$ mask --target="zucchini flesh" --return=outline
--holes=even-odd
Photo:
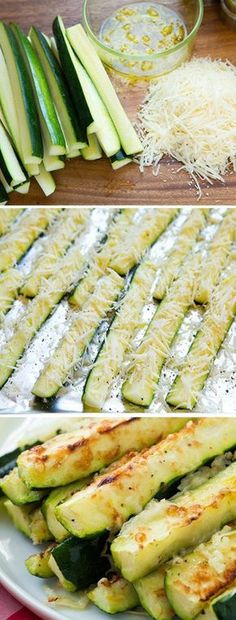
[[[72,537],[70,537],[52,550],[49,562],[49,566],[58,577],[61,584],[70,591],[82,590],[97,582],[110,568],[110,563],[105,551],[107,536],[103,536],[82,540]]]
[[[40,501],[44,495],[44,491],[32,490],[27,488],[24,482],[20,479],[17,467],[5,476],[5,477],[0,480],[0,487],[3,492],[14,504],[18,505],[22,505]]]
[[[133,161],[132,158],[127,156],[123,149],[120,149],[115,155],[111,157],[111,164],[113,169],[116,170],[117,170],[132,162]]]
[[[43,162],[45,169],[47,172],[51,172],[62,169],[65,167],[65,162],[58,156],[53,156],[46,154],[44,154]]]
[[[126,379],[122,387],[122,394],[125,399],[137,405],[145,407],[149,406],[154,398],[157,382],[159,381],[161,370],[170,352],[170,348],[173,341],[193,300],[196,282],[196,278],[200,263],[198,255],[194,255],[192,259],[188,260],[185,267],[177,279],[170,288],[166,296],[158,307],[145,333],[143,340],[136,350]]]
[[[9,269],[8,271],[4,272],[2,276],[0,276],[0,314],[5,314],[10,308],[13,302],[16,298],[19,290],[22,283],[22,274],[16,269]]]
[[[126,352],[135,333],[139,327],[141,312],[152,286],[155,276],[156,270],[156,266],[146,260],[136,271],[132,281],[128,292],[122,301],[120,308],[111,325],[105,340],[100,349],[94,365],[87,378],[83,394],[83,402],[86,406],[98,409],[102,408],[106,400],[115,377],[120,370]]]
[[[84,159],[88,161],[93,161],[102,158],[102,150],[98,141],[97,137],[95,133],[93,133],[88,135],[88,146],[85,147],[81,150],[81,154]]]
[[[93,82],[110,115],[118,134],[123,148],[127,155],[137,153],[142,151],[142,146],[137,134],[133,126],[129,120],[123,108],[112,84],[100,59],[85,33],[81,25],[79,24],[67,29],[67,36],[76,54]]]
[[[106,578],[100,580],[95,588],[89,591],[88,596],[89,600],[104,612],[111,614],[127,611],[136,607],[139,603],[139,598],[133,586],[119,576],[116,576],[110,580]]]
[[[40,286],[44,280],[49,278],[52,275],[56,268],[57,263],[60,258],[76,238],[83,230],[87,221],[87,211],[80,209],[72,209],[74,210],[65,211],[51,230],[46,240],[43,253],[35,262],[29,275],[21,290],[22,294],[28,297],[33,297],[38,293]]]
[[[30,38],[41,62],[53,97],[55,107],[56,107],[63,130],[68,150],[69,151],[80,149],[83,144],[81,130],[77,116],[60,64],[54,55],[44,35],[33,26],[30,31]]]
[[[14,188],[16,192],[17,192],[21,194],[25,195],[29,192],[30,186],[30,181],[27,182],[22,184]]]
[[[170,251],[164,264],[153,295],[155,299],[161,300],[167,294],[169,287],[179,274],[178,273],[180,268],[195,242],[198,234],[206,222],[206,209],[194,208],[186,219],[175,242],[174,248]]]
[[[113,272],[99,280],[94,292],[83,309],[76,315],[67,331],[60,341],[55,351],[41,373],[33,388],[32,393],[41,398],[48,398],[56,394],[67,378],[70,372],[79,361],[100,323],[107,313],[112,307],[123,285],[123,280],[114,272]]]
[[[44,193],[47,197],[53,193],[55,192],[56,186],[54,179],[50,172],[46,171],[46,170],[43,163],[42,162],[39,166],[39,174],[36,175],[35,178],[38,184],[41,188]]]
[[[65,539],[69,537],[69,532],[61,524],[57,519],[55,512],[57,507],[64,502],[75,493],[80,490],[89,483],[89,478],[77,481],[63,487],[60,487],[52,491],[48,496],[43,503],[41,508],[47,522],[48,527],[53,536],[57,542],[61,542]]]
[[[203,485],[187,493],[182,493],[177,499],[156,501],[152,500],[147,506],[142,513],[136,516],[123,526],[119,535],[113,542],[111,546],[112,554],[115,565],[120,569],[123,576],[130,581],[134,581],[146,575],[156,568],[161,564],[177,554],[183,548],[187,550],[193,543],[197,544],[206,540],[218,529],[227,523],[235,519],[236,513],[236,464],[232,464]]]
[[[129,459],[127,463],[114,467],[112,473],[106,472],[98,477],[89,485],[75,494],[61,505],[59,512],[64,525],[70,532],[79,537],[94,535],[106,530],[117,531],[132,516],[138,514],[153,497],[162,489],[171,485],[176,480],[195,470],[204,463],[232,448],[236,443],[236,421],[232,419],[219,419],[214,420],[206,419],[199,419],[197,423],[191,422],[156,445]]]
[[[229,209],[210,244],[207,256],[202,266],[202,269],[198,281],[198,286],[196,291],[195,300],[199,303],[205,304],[209,302],[215,285],[218,281],[230,252],[233,242],[236,238],[236,214],[235,209]]]
[[[117,246],[113,248],[113,256],[109,265],[121,275],[126,275],[129,270],[135,266],[147,248],[153,244],[165,230],[177,214],[178,209],[170,208],[163,209],[152,209],[147,211],[143,216],[141,220],[138,224],[134,224],[129,228],[121,242]]]
[[[43,156],[43,147],[40,126],[32,86],[16,37],[11,28],[0,22],[0,43],[9,74],[14,100],[17,104],[15,108],[15,113],[17,117],[20,136],[20,150],[19,154],[24,164],[39,163]],[[14,129],[8,127],[12,133],[12,137],[14,141]]]
[[[192,410],[196,403],[210,371],[215,357],[232,323],[236,309],[236,300],[235,296],[236,282],[236,275],[233,274],[223,279],[216,288],[208,310],[204,316],[203,321],[184,362],[180,372],[173,384],[167,396],[166,400],[168,404],[177,408],[188,409]]]
[[[206,543],[199,546],[191,553],[185,556],[167,570],[165,582],[166,593],[170,603],[178,617],[184,620],[193,620],[204,608],[209,600],[214,597],[234,579],[236,574],[236,530],[227,526],[217,533]]]
[[[25,561],[25,565],[29,573],[37,577],[46,579],[49,578],[54,577],[54,573],[50,568],[48,563],[50,558],[51,552],[52,547],[50,547],[41,553],[32,555]]]
[[[33,243],[52,221],[57,216],[59,209],[45,209],[33,209],[28,213],[19,221],[18,226],[8,233],[4,238],[0,240],[0,271],[6,271],[20,260]]]
[[[165,591],[165,578],[167,565],[162,565],[154,572],[134,582],[134,586],[137,592],[140,602],[140,603],[150,616],[156,620],[174,620],[176,616],[168,601]]]
[[[75,65],[75,60],[76,58],[67,38],[65,28],[62,19],[58,15],[53,23],[53,31],[60,60],[67,82],[67,83],[78,117],[81,129],[81,148],[87,145],[87,128],[94,122],[86,100]]]
[[[21,532],[26,536],[32,540],[34,544],[40,544],[51,540],[51,535],[49,531],[45,520],[41,512],[40,508],[37,507],[37,504],[30,504],[23,506],[17,506],[9,500],[4,502],[4,505],[17,530]]]
[[[142,418],[127,418],[115,420],[92,422],[87,427],[72,433],[64,433],[46,442],[40,447],[26,451],[19,456],[18,463],[20,476],[30,488],[42,488],[63,486],[99,470],[131,450],[141,451],[144,447],[150,446],[159,441],[169,433],[181,427],[181,420],[172,419],[154,418],[151,426],[149,420]],[[90,459],[86,458],[89,450]],[[60,458],[60,468],[57,467]]]
[[[15,186],[22,183],[26,181],[26,176],[19,162],[11,143],[7,133],[2,123],[0,121],[0,154],[1,156],[0,161],[0,165],[4,176],[6,176],[5,172],[8,171],[9,177],[11,177],[7,179],[10,185]]]
[[[83,266],[84,260],[79,251],[78,248],[74,248],[70,255],[59,261],[57,272],[46,282],[45,286],[29,305],[21,319],[20,323],[16,328],[12,336],[0,353],[0,386],[3,386],[11,375],[15,368],[16,363],[22,355],[24,351],[43,323],[48,317],[54,308],[59,302],[76,279],[78,273]]]
[[[121,240],[125,235],[125,231],[132,221],[136,211],[132,209],[123,209],[109,230],[107,239],[102,248],[95,256],[93,263],[89,265],[88,269],[81,281],[79,283],[69,300],[72,305],[77,306],[77,308],[82,308],[88,298],[90,293],[94,290],[96,283],[100,276],[104,275],[112,257],[113,249]]]

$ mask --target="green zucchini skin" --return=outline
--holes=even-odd
[[[0,205],[3,204],[1,205],[7,204],[8,200],[8,194],[5,189],[3,184],[0,179]],[[0,167],[1,169],[1,165]]]
[[[49,546],[44,552],[37,554],[32,555],[25,561],[25,565],[29,573],[34,576],[45,579],[49,578],[54,577],[54,573],[49,566],[49,560],[53,546]]]
[[[216,602],[213,603],[212,607],[218,620],[234,620],[236,616],[236,589],[234,588],[231,592],[225,593],[218,597]]]
[[[65,580],[73,585],[75,589],[82,590],[97,582],[110,568],[110,563],[107,557],[103,554],[105,550],[107,539],[107,535],[83,540],[73,537],[69,538],[53,549],[51,554],[55,561]]]
[[[29,489],[27,487],[24,483],[19,476],[17,467],[0,480],[0,487],[2,491],[14,504],[18,505],[22,505],[40,501],[44,497],[45,493],[41,491]]]
[[[18,456],[24,451],[33,447],[37,445],[40,445],[41,441],[37,441],[30,445],[26,445],[22,447],[19,447],[8,453],[6,453],[0,456],[0,479],[9,474],[11,470],[13,470],[16,465]]]
[[[116,575],[110,579],[104,578],[100,580],[95,588],[88,593],[88,597],[90,601],[103,611],[110,614],[120,613],[135,608],[139,603],[139,598],[132,584],[129,583],[117,575]]]

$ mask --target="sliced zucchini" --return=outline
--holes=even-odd
[[[5,125],[11,136],[18,153],[19,154],[21,153],[20,132],[18,123],[17,112],[15,105],[15,101],[12,87],[8,70],[1,46],[0,47],[0,112],[1,120]]]
[[[138,261],[146,250],[154,243],[165,230],[177,214],[178,209],[170,208],[164,209],[150,209],[143,216],[139,223],[134,223],[126,232],[123,239],[113,249],[113,255],[109,265],[121,275],[126,275],[129,270],[136,265]]]
[[[56,217],[61,209],[46,209],[43,208],[39,209],[33,209],[22,218],[20,220],[17,227],[8,233],[4,238],[0,240],[0,272],[5,271],[11,267],[19,261],[39,236]]]
[[[52,549],[51,555],[49,561],[49,566],[57,577],[62,586],[67,590],[71,592],[84,589],[97,582],[110,568],[110,563],[106,551],[107,536],[102,536],[85,540],[81,540],[77,538],[71,537],[66,540]]]
[[[215,285],[218,281],[230,252],[233,242],[236,238],[236,214],[235,209],[229,209],[210,244],[206,259],[203,263],[202,269],[199,276],[195,299],[199,303],[205,304],[209,302]]]
[[[122,301],[119,309],[112,323],[104,341],[99,351],[94,365],[87,378],[84,389],[83,396],[83,401],[86,406],[98,409],[102,408],[107,398],[114,379],[120,370],[131,341],[135,334],[140,324],[140,318],[142,309],[148,297],[155,277],[156,267],[153,263],[146,261],[136,270],[128,292]]]
[[[125,399],[139,406],[148,407],[151,403],[155,395],[156,387],[160,377],[161,370],[170,352],[171,345],[194,298],[196,279],[200,264],[200,256],[194,255],[186,264],[176,281],[172,284],[166,296],[158,307],[145,333],[142,341],[134,353],[126,379],[122,387],[122,394]]]
[[[95,133],[91,133],[93,134],[88,134],[88,146],[85,147],[81,150],[81,154],[84,159],[88,161],[92,161],[103,158],[102,157],[102,150],[98,141],[97,136]]]
[[[78,149],[74,151],[70,151],[67,155],[67,158],[68,160],[76,158],[81,156],[81,151]]]
[[[87,143],[87,130],[93,122],[93,119],[86,100],[80,81],[75,61],[76,57],[71,47],[67,38],[65,28],[61,17],[56,17],[53,23],[53,31],[60,60],[74,106],[78,117],[81,130],[80,148],[85,147]]]
[[[192,410],[197,402],[200,393],[210,372],[212,364],[223,341],[233,321],[236,310],[236,298],[235,294],[236,286],[236,275],[232,274],[221,281],[216,288],[210,304],[209,308],[204,317],[202,323],[178,375],[177,376],[166,398],[168,404],[177,408]]]
[[[235,519],[236,513],[236,463],[233,464],[196,489],[182,494],[175,500],[170,501],[166,500],[157,501],[153,500],[149,503],[142,513],[134,517],[122,527],[121,532],[111,545],[112,555],[116,566],[120,569],[123,576],[130,581],[134,581],[146,575],[163,563],[181,551],[206,540],[216,531],[225,524]]]
[[[51,554],[52,546],[51,546],[41,553],[32,555],[24,562],[29,573],[37,577],[46,579],[49,578],[54,577],[54,573],[49,566],[49,561]]]
[[[30,181],[25,182],[27,183],[23,183],[18,186],[14,188],[16,192],[24,195],[28,194],[30,187]]]
[[[43,497],[45,495],[44,491],[33,490],[27,488],[24,482],[20,479],[17,466],[14,469],[0,480],[0,487],[4,494],[10,499],[13,504],[20,505],[28,504],[40,501]]]
[[[101,61],[94,48],[87,37],[81,25],[79,24],[67,29],[67,36],[75,52],[91,79],[101,98],[104,103],[117,131],[123,148],[126,154],[129,155],[142,151],[142,146],[137,134],[133,126],[129,120],[123,108],[112,84]]]
[[[39,256],[39,257],[33,265],[32,269],[21,290],[22,294],[28,297],[34,297],[38,293],[40,286],[45,279],[47,279],[55,272],[57,263],[60,258],[76,238],[83,231],[88,219],[87,211],[83,209],[69,209],[64,212],[49,233],[45,242],[43,254]]]
[[[159,441],[182,426],[184,420],[178,419],[153,418],[151,426],[150,420],[143,418],[125,418],[125,419],[98,421],[90,421],[86,428],[82,428],[70,433],[64,433],[48,441],[41,446],[32,449],[21,454],[18,459],[18,464],[20,476],[28,486],[33,488],[54,487],[68,484],[99,470],[131,450],[140,450]],[[57,466],[60,460],[60,467]],[[89,460],[87,454],[90,454]]]
[[[65,167],[65,161],[59,156],[53,156],[46,154],[44,154],[43,162],[45,169],[47,172],[51,172],[62,169]]]
[[[7,499],[4,503],[6,509],[13,522],[16,529],[20,531],[33,541],[34,544],[40,544],[44,542],[50,541],[52,537],[47,527],[47,525],[39,507],[35,504],[31,504],[22,506],[17,506]]]
[[[8,194],[0,178],[0,205],[3,205],[7,204],[8,200]]]
[[[16,269],[12,268],[7,271],[2,275],[0,275],[0,314],[5,314],[10,308],[12,304],[16,298],[19,290],[22,283],[23,278],[21,273]]]
[[[54,179],[51,173],[47,171],[46,170],[43,163],[42,162],[39,166],[39,174],[36,175],[35,178],[38,184],[44,193],[47,197],[53,193],[55,192],[56,186]]]
[[[27,178],[25,173],[16,155],[8,135],[2,123],[0,121],[0,166],[3,173],[9,184],[13,186],[13,187],[25,182]],[[8,179],[6,174],[8,173]]]
[[[99,278],[105,273],[110,261],[112,257],[113,249],[121,240],[125,235],[127,229],[132,221],[136,211],[132,209],[123,209],[109,229],[107,238],[101,250],[97,252],[93,262],[89,264],[88,269],[84,276],[79,283],[69,300],[72,305],[82,308],[88,298],[90,293],[92,293]]]
[[[197,423],[190,422],[186,426],[157,444],[139,454],[131,456],[127,463],[114,467],[112,473],[107,472],[95,478],[90,485],[76,493],[59,507],[58,514],[63,524],[73,535],[81,537],[94,535],[106,530],[117,531],[130,516],[138,514],[153,497],[164,488],[165,489],[188,473],[194,471],[206,462],[230,449],[236,445],[236,421],[230,418],[213,420],[206,418],[199,419]]]
[[[63,130],[66,141],[68,151],[74,151],[81,148],[84,143],[82,134],[78,119],[68,88],[67,84],[60,65],[57,59],[54,55],[44,35],[39,30],[34,27],[32,27],[30,31],[30,39],[35,49],[42,64],[54,102],[55,107],[56,107]]]
[[[17,325],[13,334],[0,353],[0,386],[3,386],[11,375],[17,362],[30,342],[52,311],[75,281],[83,265],[84,259],[76,246],[71,253],[63,258],[58,262],[58,269],[56,273],[47,280],[44,287],[31,303],[27,307],[21,319],[21,322]]]
[[[33,543],[38,545],[44,542],[51,541],[53,537],[49,531],[46,521],[43,515],[40,507],[38,507],[32,512],[31,517],[30,529],[31,537]]]
[[[161,271],[154,294],[154,298],[160,300],[167,294],[169,287],[176,278],[179,273],[179,270],[189,252],[192,248],[196,240],[198,234],[205,224],[208,210],[204,208],[194,208],[186,218],[174,245],[173,249],[169,253]]]
[[[50,359],[42,371],[32,390],[33,394],[41,398],[49,398],[56,394],[63,384],[74,367],[79,361],[96,330],[108,311],[112,309],[113,305],[119,294],[124,284],[123,279],[114,272],[110,272],[108,275],[99,280],[96,288],[83,309],[75,316]]]
[[[111,157],[111,163],[113,170],[117,170],[132,162],[133,161],[132,158],[127,156],[123,149],[120,149],[115,155]]]
[[[50,493],[43,503],[41,508],[47,522],[48,527],[53,536],[57,542],[61,542],[65,539],[69,537],[69,532],[61,524],[58,520],[55,513],[56,509],[59,505],[67,500],[89,483],[89,479],[85,477],[85,479],[77,481],[65,486],[57,488]]]
[[[176,618],[175,612],[168,601],[165,590],[165,584],[166,568],[168,564],[161,566],[154,572],[134,582],[134,586],[139,598],[141,604],[148,614],[156,620],[171,620]]]
[[[17,116],[20,148],[19,154],[24,164],[29,164],[40,163],[43,156],[43,149],[40,126],[34,95],[31,83],[16,37],[10,27],[0,21],[0,43],[9,75],[15,106],[15,115]],[[18,147],[18,139],[15,133],[17,130],[11,119],[11,126],[9,120],[7,121],[9,129],[17,147]],[[7,101],[4,110],[4,114],[7,105]],[[11,102],[11,93],[9,93],[10,100]]]
[[[98,583],[96,587],[88,592],[88,597],[90,601],[103,611],[110,614],[120,613],[135,608],[139,603],[139,598],[132,584],[129,583],[117,575],[116,575],[111,579],[103,578]]]
[[[166,574],[165,585],[167,597],[170,603],[178,617],[184,620],[193,620],[204,608],[211,598],[216,597],[221,590],[228,585],[230,578],[232,581],[236,574],[236,529],[227,526],[220,531],[216,533],[209,541],[199,546],[191,553],[186,555],[168,569]]]

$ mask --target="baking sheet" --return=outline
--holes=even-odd
[[[65,330],[73,311],[68,302],[65,298],[57,307],[52,315],[41,328],[19,363],[15,372],[0,392],[0,413],[46,412],[63,413],[67,412],[78,414],[84,411],[81,396],[88,371],[104,338],[109,325],[109,321],[103,321],[77,369],[73,373],[67,385],[61,389],[56,398],[49,401],[41,401],[32,397],[31,390],[45,362],[53,352]],[[174,413],[165,402],[165,396],[176,375],[175,367],[185,356],[203,316],[201,308],[194,306],[186,316],[172,347],[170,357],[162,371],[154,400],[148,409],[138,408],[123,401],[121,397],[121,387],[130,357],[130,353],[125,359],[120,375],[114,383],[111,393],[100,415],[107,413],[132,413],[165,415]],[[216,359],[214,365],[194,411],[194,415],[202,414],[222,414],[233,415],[236,410],[236,331],[234,322]],[[78,240],[82,253],[90,255],[103,238],[110,221],[114,217],[115,209],[92,208],[88,227]],[[167,230],[148,252],[150,257],[158,266],[156,281],[158,279],[160,266],[175,242],[177,234],[189,211],[189,207],[183,209]],[[24,313],[25,301],[17,300],[5,318],[0,333],[0,348],[11,335],[14,327]],[[205,253],[209,241],[213,236],[226,208],[211,208],[210,221],[203,232],[197,247]],[[25,275],[29,273],[32,263],[40,253],[45,236],[37,241],[19,264],[19,268]],[[137,345],[156,309],[156,303],[151,298],[142,311],[142,327],[136,335],[132,345]],[[137,223],[147,208],[141,208],[136,212],[135,219]],[[230,268],[235,268],[236,260]]]

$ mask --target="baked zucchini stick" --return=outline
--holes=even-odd
[[[13,266],[20,260],[33,243],[47,227],[57,216],[60,209],[47,209],[43,208],[39,209],[33,209],[22,218],[20,220],[17,227],[6,235],[0,242],[0,271],[4,271]]]
[[[219,279],[228,257],[234,240],[236,240],[236,210],[234,209],[229,209],[210,244],[206,260],[203,262],[201,271],[199,275],[198,283],[198,287],[196,291],[195,300],[199,303],[205,304],[209,302],[215,285]]]
[[[0,214],[0,235],[7,233],[10,228],[12,224],[23,211],[23,209],[14,208],[8,207],[10,208],[2,208]]]
[[[104,578],[100,580],[95,588],[89,591],[88,596],[89,600],[100,609],[105,612],[111,614],[119,613],[130,610],[139,605],[139,599],[136,591],[132,584],[131,584],[117,575],[115,575],[111,580]]]
[[[71,253],[58,262],[57,272],[46,282],[45,286],[28,306],[13,334],[10,339],[4,346],[3,350],[0,351],[0,388],[4,385],[14,370],[17,362],[30,342],[54,308],[59,302],[68,290],[75,282],[78,279],[80,271],[84,265],[85,259],[76,246]]]
[[[16,269],[12,268],[0,275],[0,314],[6,314],[9,309],[16,298],[19,290],[22,283],[23,279],[21,272]]]
[[[170,288],[166,296],[158,307],[145,333],[143,340],[135,352],[131,366],[126,379],[122,387],[122,394],[125,399],[137,405],[145,407],[150,405],[154,397],[157,383],[159,379],[162,367],[169,355],[172,342],[181,325],[185,315],[193,301],[196,283],[197,274],[200,263],[199,255],[194,255],[187,263],[180,275]]]
[[[134,581],[148,574],[161,564],[173,557],[183,549],[187,549],[199,543],[209,539],[212,534],[223,526],[236,518],[236,463],[234,463],[205,483],[193,490],[182,494],[176,499],[159,501],[153,500],[146,507],[143,512],[129,520],[122,528],[120,533],[113,541],[111,549],[114,562],[124,577],[130,581]]]
[[[72,322],[49,361],[44,368],[34,386],[32,393],[37,396],[43,398],[49,398],[56,394],[68,376],[70,372],[80,359],[93,336],[101,321],[112,307],[119,294],[124,284],[123,280],[115,271],[99,279],[94,292],[90,297],[82,310],[75,315]]]
[[[202,389],[210,372],[213,362],[222,343],[233,321],[236,310],[236,275],[234,274],[222,280],[216,288],[209,307],[203,319],[203,321],[183,364],[180,373],[176,378],[166,398],[168,404],[177,408],[192,410],[197,402]]]
[[[91,473],[98,471],[132,450],[140,451],[145,447],[152,445],[165,437],[171,432],[178,430],[183,424],[183,420],[172,418],[153,418],[150,425],[150,419],[129,417],[124,419],[103,420],[96,422],[92,421],[85,427],[69,433],[64,433],[49,440],[39,447],[23,452],[18,459],[19,475],[29,487],[35,488],[56,487],[65,485],[85,477]]]
[[[42,253],[33,265],[30,273],[20,292],[27,297],[33,297],[38,293],[40,286],[44,280],[50,277],[54,272],[57,263],[60,258],[66,251],[79,234],[80,235],[84,228],[88,219],[88,211],[85,209],[67,209],[52,228],[46,240],[42,250]]]
[[[126,463],[114,469],[111,474],[106,472],[96,478],[93,482],[57,508],[57,516],[67,530],[76,536],[83,537],[94,535],[107,530],[117,531],[131,516],[139,513],[144,507],[160,490],[164,486],[168,486],[176,480],[195,470],[207,461],[231,449],[236,443],[236,420],[230,418],[213,420],[207,418],[201,419],[196,423],[190,422],[183,428],[162,441],[132,458]]]
[[[150,292],[152,284],[154,280],[156,271],[156,265],[146,260],[136,271],[132,281],[128,292],[122,302],[119,310],[112,323],[104,342],[101,347],[94,366],[89,374],[84,388],[83,401],[86,406],[98,409],[102,408],[109,393],[113,380],[119,372],[126,352],[129,348],[132,339],[139,326],[142,309]]]
[[[178,212],[178,208],[170,208],[158,209],[149,209],[143,216],[141,220],[138,224],[134,223],[128,230],[124,238],[113,250],[113,255],[110,266],[121,275],[125,275],[130,269],[136,265],[144,253],[160,236],[166,229],[171,222],[176,216]]]
[[[176,619],[176,615],[167,598],[165,590],[165,583],[166,571],[168,567],[167,563],[160,566],[159,568],[148,575],[134,582],[133,586],[134,586],[139,598],[140,603],[150,616],[156,620],[169,620]]]
[[[208,210],[204,208],[194,208],[187,217],[180,231],[173,248],[168,255],[160,274],[153,297],[161,301],[168,291],[170,286],[177,276],[180,268],[195,242],[198,234],[205,224]]]

